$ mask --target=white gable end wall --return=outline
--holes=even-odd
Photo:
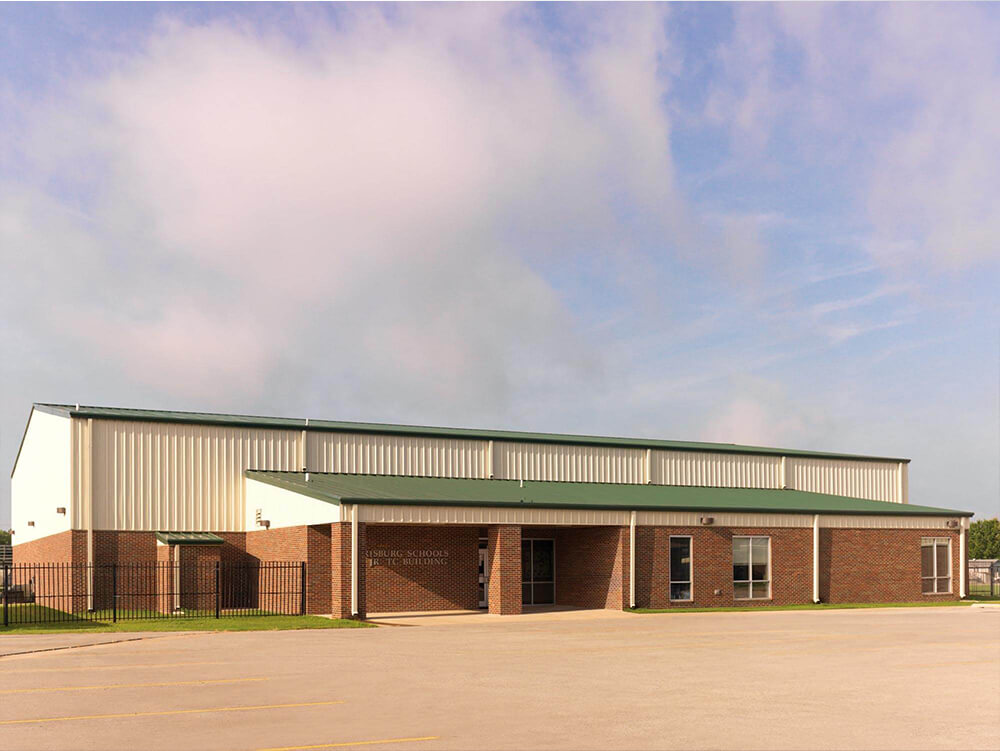
[[[11,481],[12,526],[15,532],[12,542],[17,545],[71,529],[73,524],[72,517],[70,464],[71,460],[70,418],[33,409],[29,421]],[[65,508],[65,514],[58,514],[56,508]],[[28,521],[33,521],[35,526],[28,526]]]

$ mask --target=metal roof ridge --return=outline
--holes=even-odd
[[[112,414],[120,413],[120,419],[190,423],[253,425],[257,420],[260,427],[283,427],[306,428],[324,431],[369,432],[392,434],[432,436],[486,440],[500,440],[568,444],[583,444],[638,448],[703,451],[714,453],[736,453],[773,456],[794,456],[871,461],[911,462],[908,458],[760,446],[729,443],[583,434],[534,432],[530,431],[347,421],[209,412],[199,412],[90,405],[73,405],[37,402],[32,406],[65,409],[71,415],[113,419]]]

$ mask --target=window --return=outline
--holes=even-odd
[[[669,541],[670,547],[669,571],[670,577],[670,599],[678,601],[689,601],[693,599],[692,590],[691,543],[691,536],[671,536]]]
[[[950,538],[922,538],[921,547],[922,591],[925,594],[951,593],[951,563]]]
[[[768,599],[770,595],[770,537],[745,537],[733,537],[733,574],[735,599]]]

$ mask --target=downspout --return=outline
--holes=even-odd
[[[93,612],[95,608],[94,597],[94,543],[93,539],[94,523],[93,458],[93,418],[87,418],[86,442],[87,492],[87,575],[86,579],[87,595],[87,607],[89,612]]]
[[[816,513],[813,520],[813,603],[820,603],[820,588],[819,584],[820,580],[819,569],[819,543],[820,539],[819,530],[819,521],[820,517]]]
[[[636,608],[635,588],[636,570],[635,562],[636,558],[635,547],[636,518],[637,516],[636,511],[632,510],[630,516],[629,541],[629,566],[630,570],[629,585],[629,608]]]
[[[357,504],[351,504],[351,612],[352,616],[358,615],[358,520]]]
[[[966,529],[968,522],[968,517],[961,519],[960,528],[960,540],[959,544],[960,548],[960,598],[964,599],[967,594],[967,571],[966,548]]]

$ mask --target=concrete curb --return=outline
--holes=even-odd
[[[49,647],[41,647],[13,652],[6,652],[0,653],[0,660],[9,657],[23,655],[66,650],[89,647],[110,645],[138,641],[165,638],[171,636],[186,635],[199,632],[177,632],[166,634],[157,634],[137,636],[132,636],[125,638],[77,644],[55,646]]]

